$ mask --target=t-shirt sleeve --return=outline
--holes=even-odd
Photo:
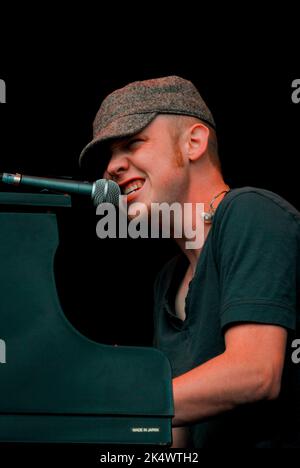
[[[237,322],[251,322],[275,324],[294,330],[296,326],[296,301],[298,225],[291,214],[271,199],[258,193],[243,193],[232,199],[226,207],[218,226],[216,238],[216,259],[219,271],[221,300],[220,314],[222,328]]]

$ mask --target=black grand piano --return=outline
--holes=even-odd
[[[151,347],[115,346],[98,343],[81,334],[69,321],[63,311],[56,288],[53,265],[55,253],[59,243],[57,220],[57,209],[70,210],[71,205],[69,196],[52,194],[1,192],[0,197],[0,429],[0,442],[23,442],[152,445],[170,445],[173,408],[170,365],[166,357],[159,351]]]

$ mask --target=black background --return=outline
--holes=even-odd
[[[279,47],[273,40],[243,41],[239,45],[237,39],[224,44],[221,40],[215,45],[202,43],[201,39],[177,48],[177,42],[166,42],[138,51],[138,39],[107,48],[105,41],[92,42],[65,37],[59,41],[47,41],[39,43],[39,38],[25,37],[25,43],[14,44],[10,50],[3,45],[0,77],[6,81],[7,103],[0,106],[0,172],[14,172],[51,177],[62,176],[78,179],[85,178],[78,168],[78,157],[82,148],[92,137],[92,122],[102,100],[109,92],[131,81],[175,74],[193,81],[210,107],[217,124],[220,154],[226,182],[232,187],[248,185],[266,188],[282,195],[299,209],[300,201],[298,194],[299,121],[300,105],[294,104],[291,99],[293,80],[300,77],[300,69],[292,43]],[[110,344],[141,345],[151,344],[152,332],[152,290],[154,277],[165,261],[178,250],[169,240],[97,239],[95,231],[97,219],[92,208],[75,198],[72,214],[60,218],[61,242],[55,264],[57,287],[65,313],[80,331],[94,340]]]

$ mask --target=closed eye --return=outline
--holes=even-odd
[[[135,138],[131,140],[126,144],[126,147],[129,149],[133,149],[138,146],[139,146],[139,144],[143,143],[144,139],[143,141],[141,138]]]

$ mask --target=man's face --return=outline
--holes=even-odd
[[[113,180],[119,184],[122,192],[127,198],[127,203],[139,202],[145,204],[149,214],[152,202],[163,203],[184,202],[189,182],[188,162],[184,159],[178,142],[171,127],[174,122],[169,116],[159,115],[143,130],[132,137],[116,141],[110,145],[111,157],[103,177]]]

